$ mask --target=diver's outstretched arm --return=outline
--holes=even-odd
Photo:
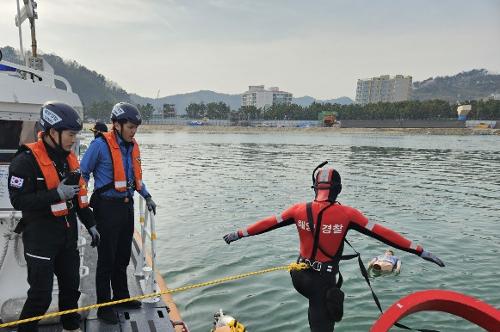
[[[285,211],[277,215],[270,216],[263,219],[257,222],[237,231],[224,235],[223,238],[226,242],[228,244],[239,239],[243,237],[252,236],[264,233],[275,229],[281,227],[290,225],[295,223],[295,220],[293,216],[294,210],[297,206],[296,204]]]
[[[436,256],[431,253],[426,251],[420,246],[407,239],[400,234],[379,224],[369,221],[362,213],[352,207],[348,212],[351,221],[349,227],[378,240],[398,249],[415,254],[442,267],[446,265]]]

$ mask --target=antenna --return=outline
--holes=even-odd
[[[40,70],[43,70],[43,63],[37,59],[37,46],[35,24],[35,20],[39,17],[36,11],[37,7],[37,3],[32,0],[23,0],[24,4],[21,9],[20,5],[19,0],[17,0],[17,14],[15,18],[15,25],[19,28],[20,46],[20,50],[23,61],[27,62],[30,67]],[[22,24],[27,18],[30,22],[32,45],[32,57],[30,57],[29,61],[26,61],[23,47],[22,34]]]
[[[22,63],[26,63],[24,55],[23,43],[22,38],[22,30],[20,18],[21,18],[21,12],[20,7],[19,0],[17,0],[17,15],[15,19],[16,26],[18,26],[19,32],[20,47],[21,59],[24,62]]]

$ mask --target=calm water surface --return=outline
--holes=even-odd
[[[477,297],[500,308],[500,258],[500,138],[493,136],[409,136],[378,134],[341,134],[309,133],[216,134],[170,133],[138,134],[141,144],[146,183],[158,205],[159,268],[172,288],[222,277],[286,264],[295,260],[298,250],[298,237],[294,226],[285,227],[259,236],[243,239],[228,246],[222,239],[223,234],[245,226],[269,215],[278,213],[294,203],[312,199],[311,172],[322,160],[328,160],[343,176],[344,192],[338,197],[341,203],[356,207],[372,219],[399,232],[440,257],[447,265],[443,268],[401,251],[395,253],[404,260],[401,275],[374,278],[373,284],[384,308],[412,292],[432,288],[454,290]],[[265,275],[177,294],[173,297],[193,332],[210,331],[214,312],[221,308],[245,323],[249,331],[307,331],[307,302],[293,289],[288,272],[275,272]],[[344,320],[336,326],[336,331],[367,331],[379,314],[355,261],[341,263],[341,267],[345,280],[343,288],[346,295]],[[480,329],[462,319],[443,313],[420,313],[402,320],[405,324],[418,328],[437,328],[443,331],[475,331]],[[352,231],[347,237],[361,253],[365,262],[384,251],[387,245]]]

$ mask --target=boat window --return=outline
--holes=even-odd
[[[9,163],[20,145],[27,143],[34,142],[36,138],[35,131],[35,121],[22,121],[0,120],[0,163]]]

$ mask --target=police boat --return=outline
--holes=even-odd
[[[79,96],[73,92],[70,83],[63,77],[54,74],[54,70],[37,52],[35,22],[37,18],[36,3],[31,0],[17,1],[17,14],[14,21],[19,29],[21,61],[5,61],[0,52],[0,331],[14,331],[16,326],[1,327],[18,319],[26,298],[28,287],[26,265],[21,234],[17,234],[14,230],[21,217],[21,212],[14,209],[10,203],[7,183],[9,164],[20,145],[37,141],[36,122],[40,113],[40,108],[47,100],[58,100],[71,106],[83,117],[83,107]],[[81,331],[188,331],[170,295],[164,295],[143,299],[143,306],[139,309],[116,309],[119,319],[119,325],[106,325],[97,319],[95,309],[80,312],[82,319],[80,327]],[[155,245],[154,216],[142,207],[144,203],[140,201],[141,211],[139,230],[135,232],[132,248],[132,263],[129,267],[128,282],[132,294],[137,295],[156,293],[166,289],[166,285],[160,274],[155,271]],[[80,255],[80,295],[79,308],[96,304],[95,289],[95,267],[97,259],[97,251],[90,247],[90,239],[84,227],[80,223],[79,227],[78,247]],[[31,52],[24,53],[22,39],[22,25],[23,21],[28,21],[31,29],[32,45]],[[62,327],[59,322],[59,316],[39,321],[39,331],[61,331]],[[57,278],[54,277],[53,300],[48,312],[55,312],[58,308],[57,304],[58,292]],[[79,144],[75,144],[75,152],[79,154]]]

